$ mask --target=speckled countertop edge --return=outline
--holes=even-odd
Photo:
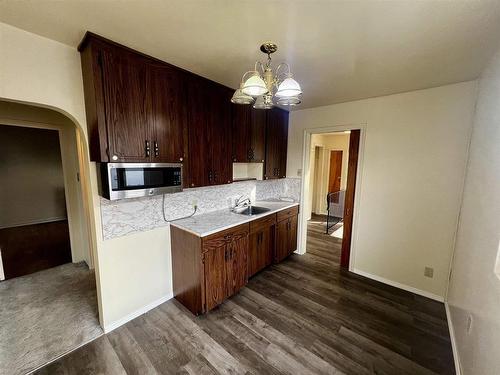
[[[247,216],[229,211],[229,209],[219,210],[200,215],[196,215],[190,218],[178,220],[170,223],[170,225],[181,229],[200,237],[205,237],[212,234],[244,224],[292,207],[299,206],[299,202],[271,201],[258,201],[251,205],[270,208],[270,211],[257,215]]]

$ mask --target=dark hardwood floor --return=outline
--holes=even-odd
[[[205,316],[195,317],[175,300],[169,301],[121,327],[40,370],[37,374],[169,374],[173,373],[194,374],[215,374],[220,373],[255,374],[454,374],[453,358],[443,304],[343,271],[339,269],[340,240],[324,234],[324,227],[317,223],[309,223],[308,254],[301,256],[294,254],[286,260],[259,273],[236,295]]]

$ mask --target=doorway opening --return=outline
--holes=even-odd
[[[71,119],[56,111],[25,104],[0,101],[0,171],[4,177],[0,197],[0,277],[0,326],[2,330],[0,337],[0,356],[5,372],[15,374],[28,373],[66,353],[104,334],[99,322],[97,291],[93,257],[95,244],[92,229],[90,204],[84,146],[77,126]],[[47,341],[47,337],[58,338]]]
[[[304,162],[303,193],[303,205],[301,227],[302,254],[309,249],[321,249],[328,252],[330,257],[343,268],[348,269],[350,264],[351,242],[354,213],[354,200],[356,188],[356,180],[358,172],[358,158],[361,129],[355,129],[313,133],[306,134]]]

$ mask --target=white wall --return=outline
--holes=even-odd
[[[500,49],[480,78],[479,90],[470,148],[470,153],[452,271],[452,276],[448,293],[448,301],[463,374],[479,375],[498,374],[500,370],[500,273],[495,274],[495,262],[498,262],[500,253]],[[467,318],[472,316],[472,330],[467,334]]]
[[[295,176],[302,167],[302,160],[305,130],[315,129],[319,131],[339,125],[366,124],[360,179],[360,194],[356,197],[357,223],[353,234],[354,242],[352,266],[357,272],[414,290],[442,300],[445,293],[457,222],[466,163],[466,158],[477,86],[475,81],[447,86],[291,112],[289,135],[287,170],[289,178]],[[423,276],[425,266],[434,267],[434,278],[427,278]]]

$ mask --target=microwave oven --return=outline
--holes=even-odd
[[[100,163],[100,179],[99,183],[101,196],[109,200],[132,198],[178,192],[182,191],[183,183],[183,167],[181,163]]]

